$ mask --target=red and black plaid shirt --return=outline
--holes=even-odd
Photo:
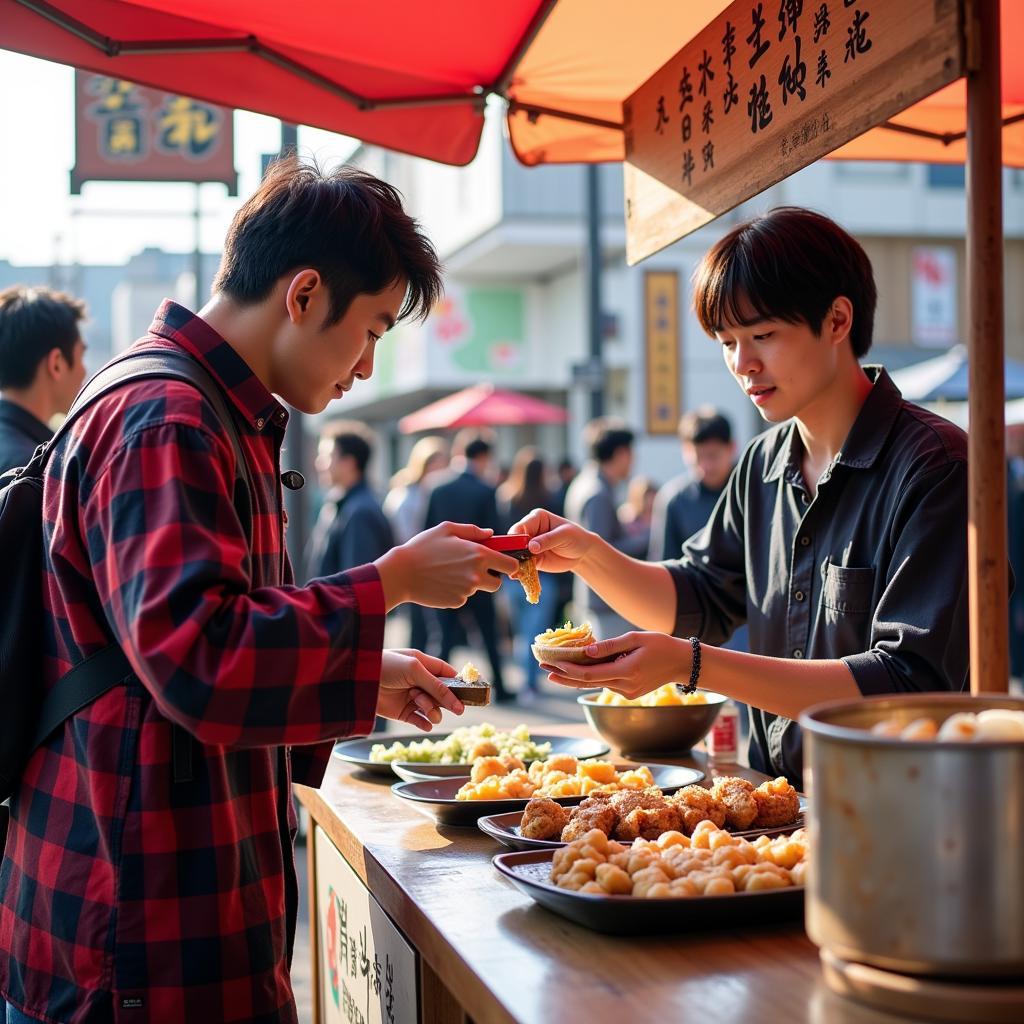
[[[166,301],[141,346],[180,346],[210,369],[229,395],[254,480],[252,546],[232,501],[235,454],[213,409],[190,384],[167,379],[124,386],[86,412],[51,461],[45,487],[45,684],[51,686],[76,663],[115,640],[122,645],[139,679],[111,690],[73,718],[33,755],[11,805],[11,824],[0,879],[0,990],[28,1015],[59,1022],[295,1021],[288,969],[297,908],[290,779],[319,786],[335,736],[370,732],[377,701],[385,606],[379,578],[372,565],[295,588],[284,548],[279,456],[288,416],[236,352],[205,321]],[[195,736],[193,781],[172,780],[173,725]]]

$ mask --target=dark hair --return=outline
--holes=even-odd
[[[502,488],[502,497],[513,510],[525,509],[527,511],[537,507],[547,507],[551,497],[545,483],[545,463],[535,446],[525,446],[516,453],[508,479]]]
[[[491,453],[494,447],[494,434],[486,428],[464,428],[457,433],[453,441],[452,448],[454,454],[463,456],[467,460],[472,460]]]
[[[812,211],[795,207],[780,207],[734,228],[706,254],[694,273],[694,307],[698,319],[707,334],[714,336],[727,322],[745,326],[763,319],[777,319],[792,323],[805,323],[818,335],[833,300],[846,295],[854,309],[850,337],[853,354],[860,359],[871,347],[877,295],[871,264],[862,246],[833,220]]]
[[[339,456],[352,456],[361,475],[365,473],[372,454],[374,441],[374,435],[360,423],[346,421],[333,424],[323,431],[322,437],[333,440],[335,452]]]
[[[75,344],[80,338],[79,322],[87,316],[85,303],[69,295],[46,288],[17,285],[0,292],[0,388],[24,389],[32,384],[39,365],[55,347],[59,349],[69,365],[73,365]]]
[[[340,321],[357,295],[378,293],[404,278],[409,288],[398,319],[412,316],[423,321],[443,292],[440,263],[431,243],[404,209],[397,189],[366,172],[350,166],[340,166],[328,174],[293,157],[273,162],[259,188],[236,213],[225,241],[222,260],[212,287],[241,303],[250,305],[266,299],[281,276],[306,266],[319,271],[330,294],[330,307],[324,328]]]
[[[684,415],[679,422],[679,436],[681,441],[699,445],[708,441],[718,441],[728,444],[732,442],[732,429],[729,419],[712,406],[705,406]]]
[[[619,449],[632,447],[636,435],[620,420],[609,417],[603,417],[591,421],[584,427],[584,438],[591,456],[599,463],[605,463],[612,459]]]

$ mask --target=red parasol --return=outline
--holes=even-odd
[[[468,426],[485,426],[565,423],[569,417],[565,409],[521,393],[497,389],[490,383],[467,388],[432,403],[402,418],[399,423],[399,429],[406,434],[432,430],[455,429]]]

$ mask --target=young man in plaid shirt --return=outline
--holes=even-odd
[[[233,502],[235,451],[213,408],[190,383],[155,379],[124,385],[86,411],[50,461],[44,493],[45,685],[49,688],[76,663],[116,641],[135,673],[67,721],[32,757],[11,803],[11,824],[0,875],[0,990],[9,1003],[8,1018],[69,1022],[296,1021],[289,972],[296,908],[291,781],[320,785],[335,737],[369,732],[376,713],[429,730],[443,707],[459,713],[463,707],[432,674],[455,674],[445,663],[413,651],[382,651],[385,612],[406,600],[437,607],[458,606],[479,589],[494,590],[517,563],[478,544],[490,531],[446,523],[388,552],[375,563],[296,587],[285,551],[279,459],[288,413],[276,397],[312,415],[372,372],[375,343],[399,319],[426,315],[442,289],[436,254],[389,185],[349,168],[327,175],[292,161],[275,165],[232,223],[210,301],[198,315],[165,301],[140,347],[182,350],[205,366],[222,386],[238,429],[254,486],[252,523],[242,522]],[[174,780],[174,730],[186,730],[192,747],[191,779]]]

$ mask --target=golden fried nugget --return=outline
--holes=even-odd
[[[610,803],[623,818],[638,808],[655,809],[665,806],[666,798],[660,789],[652,786],[641,789],[624,790],[612,793],[610,797]]]
[[[682,817],[682,831],[687,835],[692,835],[698,823],[705,819],[713,821],[719,829],[725,824],[726,812],[724,805],[712,796],[709,790],[698,785],[691,785],[681,789],[670,798],[679,807]]]
[[[482,757],[497,757],[500,752],[496,744],[489,739],[480,739],[471,749],[468,760],[472,762]]]
[[[616,837],[624,842],[638,837],[649,840],[657,839],[664,833],[679,830],[682,815],[679,808],[666,801],[663,807],[651,809],[645,808],[636,808],[625,817],[620,819],[616,829]]]
[[[570,809],[562,806],[548,798],[534,798],[529,801],[524,812],[520,827],[522,837],[539,840],[557,840],[570,817]]]
[[[724,806],[726,814],[725,823],[726,827],[735,831],[741,831],[751,827],[758,814],[758,805],[753,795],[754,789],[753,784],[742,778],[726,776],[716,779],[710,794]]]
[[[590,830],[597,829],[605,835],[609,836],[618,823],[618,816],[614,809],[606,802],[598,802],[588,807],[589,799],[573,810],[569,820],[562,831],[561,838],[563,842],[571,842],[587,834]]]
[[[538,604],[541,593],[541,584],[535,559],[531,556],[520,561],[517,575],[529,604]]]
[[[800,810],[798,793],[784,777],[779,777],[773,780],[762,783],[753,793],[758,810],[755,826],[767,828],[788,824],[798,817]]]
[[[491,776],[503,776],[507,774],[509,769],[500,758],[494,756],[478,757],[473,762],[471,770],[471,782],[478,783]]]

